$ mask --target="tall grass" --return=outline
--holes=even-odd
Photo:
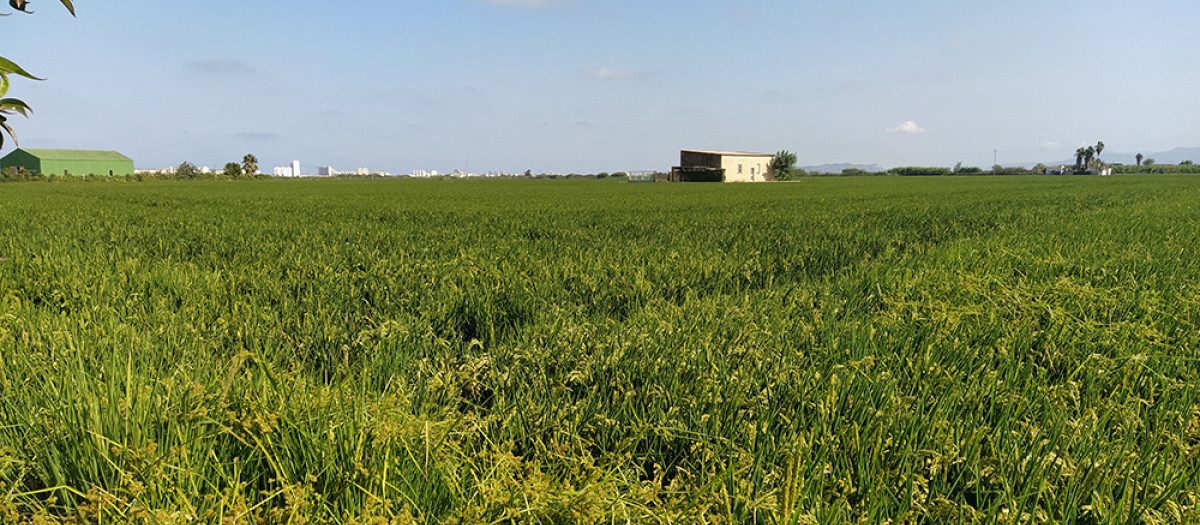
[[[599,181],[386,181],[4,185],[0,195],[0,355],[0,519],[167,523],[772,523],[1169,523],[1200,519],[1200,365],[1199,180],[1184,176],[1125,178],[819,179],[776,185],[638,185]]]

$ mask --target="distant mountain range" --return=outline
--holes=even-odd
[[[842,163],[840,164],[827,164],[812,166],[799,166],[798,168],[810,173],[840,173],[847,169],[857,169],[869,172],[877,172],[886,171],[881,166],[874,164],[856,164]]]

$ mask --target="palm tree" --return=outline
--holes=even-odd
[[[258,160],[254,154],[246,154],[243,159],[242,164],[243,173],[248,176],[252,176],[258,173]]]
[[[1095,153],[1097,158],[1099,158],[1100,154],[1101,154],[1105,147],[1104,143],[1102,141],[1098,141],[1095,147]]]
[[[1086,152],[1085,148],[1081,147],[1076,150],[1076,162],[1075,167],[1076,171],[1081,170],[1083,165],[1083,160]]]
[[[1088,146],[1085,151],[1084,156],[1086,165],[1089,170],[1092,166],[1092,161],[1096,153],[1096,149],[1092,146]]]
[[[1138,166],[1140,166],[1142,163],[1144,157],[1141,153],[1137,153],[1135,157]]]

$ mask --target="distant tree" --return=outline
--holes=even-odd
[[[610,175],[606,172],[601,172],[596,175],[597,180],[598,179],[603,179],[608,177]]]
[[[615,172],[610,175],[610,177],[614,178],[625,179],[627,178],[627,173],[623,172]]]
[[[1180,162],[1180,165],[1194,165],[1194,162],[1190,160],[1182,160],[1184,161]]]
[[[1095,146],[1088,146],[1085,150],[1084,157],[1086,169],[1091,169],[1093,159],[1096,153]]]
[[[785,181],[791,179],[791,172],[797,162],[797,158],[795,154],[781,149],[773,158],[772,163],[772,167],[775,173],[775,180]]]
[[[1038,163],[1033,167],[1033,171],[1036,173],[1040,174],[1044,174],[1046,170],[1046,166],[1042,163]]]
[[[176,169],[176,174],[177,178],[186,179],[193,179],[199,177],[200,171],[197,166],[187,161],[183,161]]]
[[[243,170],[242,166],[237,163],[233,162],[228,162],[224,167],[223,174],[228,177],[233,178],[237,178],[243,176]]]
[[[258,160],[255,155],[247,153],[243,158],[241,168],[242,173],[249,176],[252,176],[258,173]]]
[[[902,176],[943,176],[952,174],[951,169],[942,167],[927,167],[912,166],[908,167],[898,167],[890,169],[889,173]]]
[[[1086,148],[1081,147],[1076,150],[1076,157],[1075,170],[1079,171],[1083,169],[1083,162],[1086,152]]]
[[[1155,164],[1155,160],[1152,158],[1145,158],[1141,163],[1141,165],[1150,166]]]
[[[0,56],[0,147],[3,147],[5,131],[12,138],[15,145],[17,139],[13,129],[7,123],[7,115],[19,114],[26,117],[32,112],[30,106],[20,99],[12,98],[3,98],[9,90],[10,82],[8,75],[16,75],[35,80],[43,80],[31,74],[20,66],[4,57]],[[9,0],[9,5],[16,10],[29,14],[33,12],[27,10],[28,0]],[[74,17],[75,15],[72,0],[59,0]],[[7,16],[7,14],[0,14],[0,16]]]
[[[956,163],[954,167],[951,171],[951,174],[956,175],[972,175],[982,173],[982,169],[978,167],[966,166],[965,167],[961,161]]]
[[[523,176],[526,177],[532,177],[532,173],[530,169],[526,169],[528,170],[525,170]]]
[[[1135,159],[1137,163],[1138,166],[1142,165],[1144,156],[1140,153],[1139,153],[1135,155]]]
[[[1098,141],[1095,147],[1095,154],[1097,158],[1098,160],[1100,156],[1105,147],[1103,141]]]

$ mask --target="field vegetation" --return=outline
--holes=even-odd
[[[1147,164],[1131,166],[1127,165],[1117,166],[1114,167],[1114,173],[1121,174],[1193,174],[1200,173],[1200,166],[1191,161],[1185,161],[1177,165],[1154,164]]]
[[[1129,177],[926,177],[810,178],[787,184],[625,184],[609,180],[395,181],[387,180],[8,184],[0,194],[0,521],[127,523],[1180,523],[1200,516],[1200,178],[1166,175]]]

